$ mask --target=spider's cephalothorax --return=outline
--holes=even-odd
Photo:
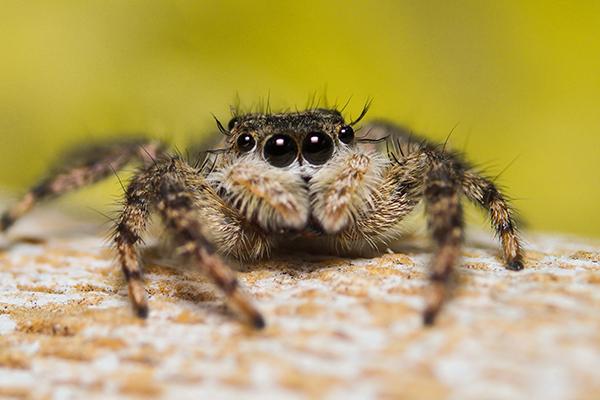
[[[275,235],[291,234],[281,239],[287,240],[293,235],[335,234],[344,229],[372,199],[380,181],[379,170],[384,164],[383,158],[367,153],[357,148],[352,124],[347,124],[338,111],[317,109],[298,113],[266,114],[250,114],[235,118],[230,122],[226,147],[216,160],[215,168],[207,175],[207,179],[226,201],[240,212],[246,221],[257,223],[264,233]],[[243,251],[238,257],[245,258],[248,251]]]
[[[256,327],[262,327],[265,321],[239,287],[235,275],[220,256],[231,256],[245,261],[270,255],[271,251],[299,240],[332,251],[351,251],[368,247],[376,250],[400,235],[399,224],[420,202],[424,203],[430,232],[436,248],[431,263],[431,283],[427,291],[424,321],[432,324],[446,296],[446,287],[454,265],[458,262],[463,235],[462,197],[466,198],[487,210],[494,228],[501,239],[507,268],[515,270],[523,269],[521,248],[510,208],[497,188],[458,155],[389,123],[374,121],[361,129],[368,134],[358,137],[353,127],[364,115],[351,122],[346,122],[339,111],[324,109],[296,112],[240,115],[231,120],[226,128],[217,123],[225,137],[220,148],[208,151],[203,163],[189,163],[178,156],[170,155],[163,144],[144,139],[120,140],[77,150],[54,172],[36,186],[1,217],[0,230],[4,231],[38,202],[101,180],[136,159],[143,164],[127,187],[124,204],[116,223],[114,240],[120,263],[128,283],[130,298],[138,315],[145,317],[148,311],[141,266],[136,250],[151,213],[157,212],[171,233],[179,253],[188,256],[223,290],[233,308]],[[378,138],[386,143],[387,152],[377,151],[373,144]]]

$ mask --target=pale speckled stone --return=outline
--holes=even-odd
[[[361,399],[380,398],[499,399],[600,399],[600,243],[562,236],[526,235],[529,249],[525,271],[517,273],[503,269],[496,243],[489,233],[472,233],[464,252],[464,265],[459,271],[454,298],[433,328],[423,328],[420,315],[429,251],[426,239],[414,238],[398,247],[400,252],[370,259],[314,258],[298,255],[244,267],[238,274],[268,320],[268,329],[258,333],[244,327],[224,310],[220,296],[197,271],[150,264],[146,276],[151,308],[150,318],[143,323],[132,317],[122,277],[103,236],[86,224],[68,223],[61,215],[42,211],[18,225],[8,238],[0,239],[0,396],[23,398],[113,398],[132,395],[148,398],[287,398],[291,399],[320,398]]]

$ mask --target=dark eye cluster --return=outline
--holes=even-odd
[[[292,164],[298,157],[300,153],[303,159],[313,165],[321,165],[327,162],[332,156],[334,149],[334,141],[332,137],[325,132],[315,131],[307,134],[300,145],[300,151],[298,145],[292,136],[284,134],[276,134],[268,138],[263,147],[263,154],[266,160],[273,166],[282,168]],[[237,137],[236,142],[237,147],[240,152],[245,153],[249,152],[255,149],[257,144],[255,139],[250,133],[242,133]],[[353,142],[354,138],[354,132],[351,126],[343,126],[338,133],[338,139],[345,144],[349,144]],[[235,123],[232,119],[230,123],[230,130]]]

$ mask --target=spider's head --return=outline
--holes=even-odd
[[[231,120],[227,128],[220,126],[221,131],[227,135],[227,145],[220,163],[208,173],[207,178],[222,198],[242,213],[247,220],[256,222],[267,232],[303,234],[335,233],[345,226],[352,218],[344,214],[331,223],[321,213],[328,208],[323,204],[323,196],[345,176],[355,171],[368,182],[373,180],[369,167],[378,163],[378,158],[372,158],[355,146],[361,142],[361,138],[355,138],[353,126],[366,112],[366,108],[356,121],[346,122],[339,111],[327,109],[310,109],[305,111],[270,114],[251,113],[239,116]],[[359,204],[365,196],[359,194]]]
[[[230,146],[239,156],[258,157],[274,167],[281,168],[291,168],[300,167],[307,170],[313,170],[326,163],[341,149],[353,145],[355,140],[352,124],[347,124],[339,111],[326,109],[312,109],[306,111],[274,114],[248,114],[236,117],[229,122],[228,129],[230,136]]]

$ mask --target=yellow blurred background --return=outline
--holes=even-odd
[[[115,133],[143,131],[157,137],[171,137],[181,146],[192,137],[214,131],[211,113],[226,121],[237,96],[248,106],[268,97],[273,108],[304,106],[311,95],[326,93],[330,102],[343,103],[352,96],[347,112],[355,117],[367,98],[375,99],[369,117],[386,117],[442,141],[457,124],[449,143],[494,175],[513,162],[500,179],[531,229],[569,232],[600,237],[600,69],[600,2],[390,1],[123,1],[119,0],[73,1],[58,0],[34,1],[1,0],[0,21],[0,186],[18,194],[35,181],[59,151],[72,144]],[[120,190],[115,181],[69,199],[103,209]]]

